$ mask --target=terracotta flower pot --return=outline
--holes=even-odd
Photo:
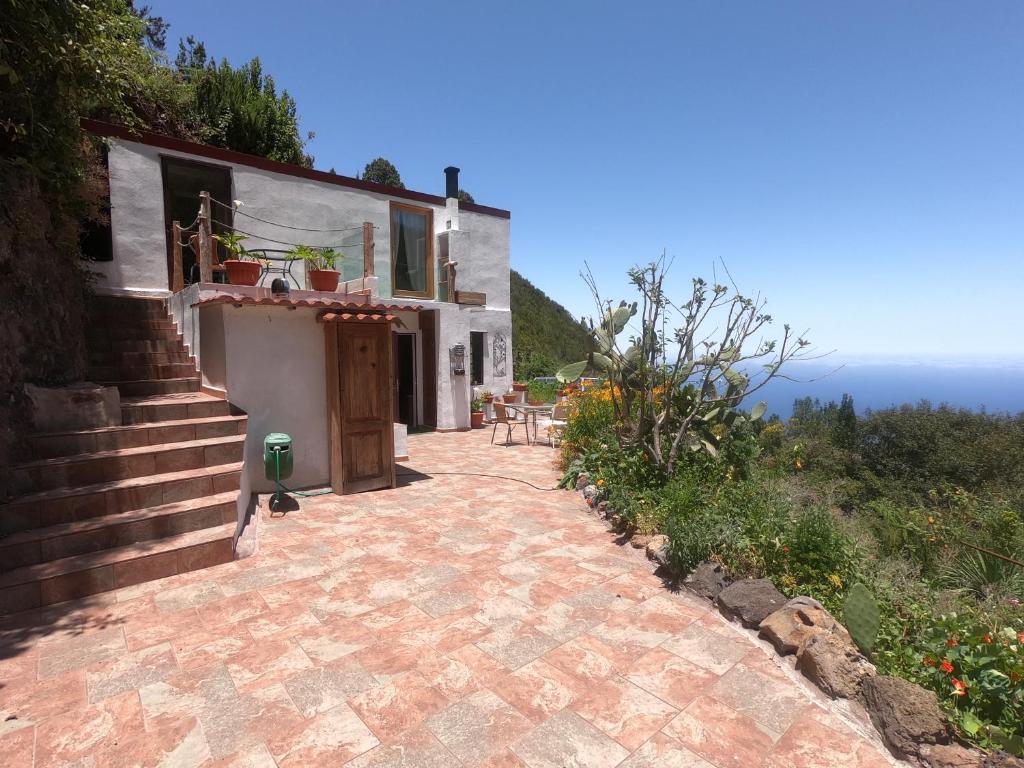
[[[483,426],[484,412],[471,412],[471,429],[481,429]]]
[[[311,287],[313,291],[332,292],[337,290],[340,278],[340,272],[336,270],[310,270],[308,274]]]
[[[494,399],[494,395],[493,394],[483,395],[483,401],[486,403],[492,403]]]
[[[527,404],[531,406],[539,406],[544,404],[543,400],[537,399],[528,399]]]
[[[514,383],[513,382],[512,387],[513,391],[520,392],[528,391],[528,384]]]
[[[237,260],[230,259],[224,261],[223,264],[227,272],[229,282],[234,285],[256,286],[262,271],[261,265],[257,261]]]

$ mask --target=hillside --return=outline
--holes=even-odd
[[[561,305],[549,297],[513,269],[511,273],[511,303],[513,334],[513,349],[516,379],[523,380],[543,375],[552,375],[563,364],[583,359],[589,348],[590,336],[584,327]]]

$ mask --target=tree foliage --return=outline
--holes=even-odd
[[[235,69],[225,58],[218,63],[207,54],[204,44],[190,37],[180,42],[175,68],[192,95],[191,107],[197,130],[203,141],[211,144],[306,167],[312,167],[313,158],[305,152],[305,142],[299,133],[296,103],[286,90],[278,94],[274,77],[265,73],[258,57]]]
[[[475,203],[475,199],[473,197],[469,192],[465,190],[460,188],[458,192],[458,199],[460,202]]]
[[[360,177],[362,180],[397,188],[404,190],[405,186],[396,167],[389,161],[381,156],[367,163]]]

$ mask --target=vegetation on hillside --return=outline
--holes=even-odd
[[[674,335],[684,349],[682,363],[664,363],[665,340],[642,333],[631,338],[632,350],[609,357],[610,382],[601,389],[572,394],[561,452],[567,485],[585,470],[626,528],[644,533],[663,532],[669,539],[667,555],[677,573],[686,574],[704,560],[724,564],[733,577],[769,577],[786,595],[811,595],[840,617],[850,596],[881,609],[877,634],[859,636],[860,647],[882,673],[904,677],[934,691],[963,738],[1024,756],[1024,416],[992,415],[921,403],[857,415],[852,397],[826,404],[798,399],[789,422],[763,419],[763,408],[741,413],[728,391],[750,387],[722,356],[743,358],[739,334],[695,351],[695,360],[687,360],[687,326]],[[618,334],[633,306],[608,307],[609,322],[599,325],[598,347],[608,349],[608,336]],[[688,448],[669,461],[650,422],[660,419],[662,435],[677,435]],[[682,317],[699,314],[703,299],[680,304]],[[715,385],[711,362],[724,381]]]
[[[563,307],[545,294],[513,269],[510,275],[513,348],[516,378],[523,381],[539,376],[551,376],[566,363],[585,357],[592,346],[590,332]]]

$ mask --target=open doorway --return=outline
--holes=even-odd
[[[164,156],[161,160],[163,183],[168,275],[168,287],[172,289],[173,259],[172,224],[177,219],[183,228],[191,225],[198,213],[200,192],[205,191],[213,198],[229,205],[232,198],[232,180],[230,167],[210,164]],[[211,227],[213,234],[218,234],[233,226],[232,210],[211,202],[212,218]],[[182,251],[182,267],[185,283],[190,284],[199,281],[197,258],[190,248],[184,247]],[[222,259],[225,254],[218,254]]]
[[[416,335],[412,333],[406,333],[396,332],[394,336],[394,369],[395,373],[394,392],[394,406],[395,420],[414,429],[418,424],[416,417]]]

